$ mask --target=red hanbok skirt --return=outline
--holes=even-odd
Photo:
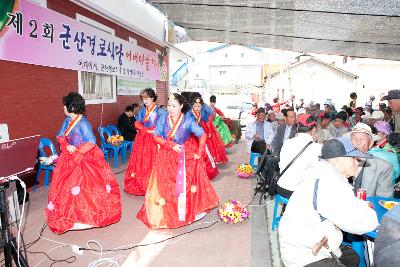
[[[210,210],[218,205],[219,199],[207,176],[203,159],[195,160],[194,155],[198,148],[186,141],[184,153],[179,154],[164,147],[160,149],[156,159],[153,171],[149,181],[144,203],[141,209],[137,215],[137,218],[143,221],[150,229],[165,228],[175,228],[190,224],[195,221],[195,216],[202,213]],[[180,171],[185,170],[186,175],[184,191],[179,185],[181,184],[177,180],[178,168]],[[178,193],[178,187],[182,189],[181,193]]]
[[[207,146],[211,154],[214,158],[216,163],[219,164],[227,163],[228,159],[226,154],[225,145],[219,133],[216,128],[212,122],[212,120],[208,121],[210,122],[204,123],[203,121],[202,125],[201,125],[207,135]]]
[[[158,150],[157,145],[154,140],[153,134],[148,133],[144,131],[140,131],[135,138],[128,166],[125,173],[124,186],[124,191],[130,194],[137,195],[145,195],[148,183],[148,181],[152,171],[154,158]]]
[[[121,216],[120,188],[111,169],[106,161],[102,152],[98,146],[88,143],[86,143],[77,148],[80,150],[71,154],[66,150],[62,152],[60,157],[54,170],[48,198],[48,204],[45,213],[49,228],[55,233],[60,234],[70,230],[81,229],[106,226],[118,222]],[[85,151],[84,153],[78,151]]]
[[[206,170],[207,175],[210,180],[214,179],[219,173],[215,160],[208,148],[208,146],[206,146],[205,150],[202,156],[203,159],[205,164]],[[197,139],[194,135],[190,135],[190,137],[188,141],[190,143],[195,147],[198,148],[199,144],[198,137]]]

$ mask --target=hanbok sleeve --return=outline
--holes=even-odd
[[[134,124],[135,128],[139,131],[146,131],[146,128],[140,121],[136,120]]]
[[[145,112],[146,107],[144,106],[142,107],[141,107],[136,117],[136,121],[142,122],[144,118]]]
[[[166,113],[162,114],[161,115],[158,119],[156,125],[155,131],[153,135],[155,136],[159,136],[163,137],[164,135],[164,131],[166,120]]]
[[[216,108],[215,109],[215,113],[220,116],[223,117],[225,117],[224,114],[220,109]]]
[[[83,141],[86,143],[87,142],[91,143],[96,144],[96,139],[93,133],[92,128],[89,122],[86,119],[82,120],[81,119],[80,126],[79,124],[81,132]]]
[[[172,149],[176,144],[173,142],[165,139],[164,136],[164,135],[166,120],[168,113],[166,112],[164,112],[161,117],[158,118],[156,126],[155,131],[153,134],[155,142],[160,145],[163,146],[167,147],[167,148],[172,150]]]
[[[212,109],[206,104],[203,104],[201,112],[202,118],[203,118],[205,122],[207,122],[212,118],[214,113]]]
[[[199,148],[197,152],[198,155],[202,155],[204,151],[206,143],[207,137],[203,129],[192,119],[189,123],[190,123],[190,130],[199,140]]]
[[[161,108],[158,108],[157,112],[158,116],[158,118],[159,118],[166,115],[167,113],[167,111]]]
[[[69,122],[69,117],[67,117],[64,121],[56,137],[58,142],[60,146],[61,151],[64,151],[65,149],[69,144],[66,140],[64,136],[64,134],[68,126]]]
[[[63,136],[68,126],[69,122],[69,117],[66,117],[56,137],[58,138],[59,136]]]
[[[134,124],[135,128],[139,131],[146,131],[146,127],[142,124],[143,118],[144,120],[145,107],[142,107],[138,113],[136,117],[136,120]]]

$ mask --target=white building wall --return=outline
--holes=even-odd
[[[209,82],[210,86],[234,86],[239,87],[247,85],[261,85],[261,66],[210,66],[209,70],[210,76]]]
[[[280,99],[288,99],[292,94],[296,96],[297,101],[302,98],[304,99],[306,104],[313,101],[323,104],[328,99],[332,99],[332,102],[338,107],[347,103],[351,92],[355,90],[356,84],[353,77],[313,60],[309,60],[290,69],[289,72],[284,71],[282,77],[278,75],[272,78],[267,85],[267,89],[270,101],[272,102],[272,98],[276,96],[277,89],[284,89],[284,95],[282,98],[282,90],[280,90]]]
[[[400,61],[395,61],[372,59],[356,59],[345,65],[348,69],[359,76],[358,86],[356,90],[358,97],[357,105],[364,106],[370,95],[374,95],[376,98],[375,105],[378,105],[381,96],[387,93],[388,90],[400,88]]]
[[[263,63],[262,52],[249,48],[243,46],[235,45],[231,45],[213,52],[209,52],[210,56],[209,61],[209,66],[216,65],[233,65],[238,66],[242,65],[246,66],[251,65],[261,66]]]

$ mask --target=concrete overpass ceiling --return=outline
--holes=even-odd
[[[375,0],[371,1],[359,0],[339,0],[335,1],[325,0],[273,0],[269,1],[241,0],[151,0],[147,1],[157,8],[176,24],[185,28],[189,36],[195,40],[214,41],[241,44],[303,52],[387,59],[400,60],[400,2],[395,0]]]

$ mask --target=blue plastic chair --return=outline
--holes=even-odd
[[[262,156],[260,155],[262,154],[258,153],[251,152],[249,164],[253,167],[254,171],[255,170],[257,169],[258,163],[257,164],[255,163],[256,159],[257,159]]]
[[[36,191],[36,187],[38,183],[41,171],[44,171],[44,186],[47,187],[49,183],[50,177],[51,172],[54,170],[55,166],[54,164],[52,165],[45,165],[45,163],[40,163],[39,161],[39,166],[37,171],[36,178],[33,190],[34,192]],[[39,156],[42,157],[49,157],[46,155],[45,148],[47,147],[49,148],[52,154],[53,155],[57,155],[57,152],[54,145],[50,139],[46,138],[41,138],[40,141],[38,151],[39,149]]]
[[[111,124],[106,126],[108,130],[109,130],[112,135],[121,135],[120,131],[119,130],[117,126],[116,128],[116,126]],[[121,143],[126,146],[127,151],[129,150],[131,153],[132,149],[132,142],[130,141],[125,141],[125,140]]]
[[[105,148],[103,147],[99,148],[101,149],[107,162],[109,161],[108,152],[109,151]]]
[[[355,237],[354,236],[355,240],[352,240],[351,247],[357,254],[359,256],[360,260],[358,267],[365,267],[367,266],[365,256],[365,250],[364,243],[365,245],[365,240],[360,240]],[[352,235],[349,236],[352,237]]]
[[[278,217],[278,207],[280,203],[285,204],[289,203],[288,202],[288,199],[278,194],[276,194],[275,197],[274,211],[273,215],[272,226],[272,230],[274,231],[279,227],[279,223],[281,218],[280,214]]]
[[[112,154],[114,158],[114,168],[117,168],[119,163],[119,159],[118,158],[119,152],[121,152],[122,160],[123,163],[126,163],[126,146],[122,144],[118,146],[110,145],[112,144],[107,143],[104,135],[106,135],[106,139],[107,138],[112,135],[109,130],[105,127],[98,127],[98,130],[101,142],[101,148],[104,154],[104,150],[110,151]]]

